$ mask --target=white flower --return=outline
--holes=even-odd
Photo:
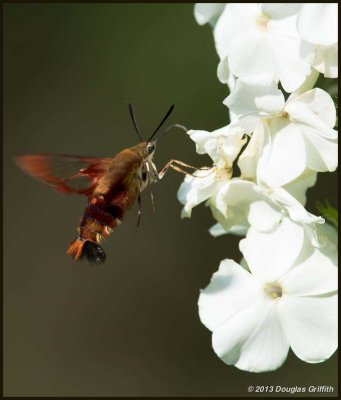
[[[238,127],[232,129],[230,125],[225,127],[220,128],[212,132],[201,130],[191,130],[187,132],[196,145],[196,150],[198,154],[208,154],[214,163],[219,166],[231,168],[242,147],[245,143],[245,139],[243,139],[244,131]]]
[[[218,191],[212,196],[208,202],[211,207],[213,215],[219,223],[210,228],[210,233],[214,236],[219,236],[228,233],[235,233],[245,235],[250,226],[262,232],[268,232],[276,230],[281,223],[286,217],[290,217],[292,221],[302,224],[312,225],[313,232],[316,224],[324,223],[324,219],[308,212],[303,206],[306,200],[305,195],[307,189],[315,184],[316,180],[316,174],[311,173],[306,175],[302,175],[298,180],[282,188],[278,187],[273,189],[260,186],[253,182],[237,178],[233,178],[220,187]]]
[[[325,76],[331,78],[336,78],[338,75],[338,7],[337,3],[309,3],[303,4],[298,16],[297,24],[299,34],[304,40],[301,45],[301,56],[315,68]]]
[[[307,42],[325,46],[332,45],[338,42],[338,3],[304,3],[299,12],[297,23],[298,31],[302,38],[307,41]]]
[[[236,81],[236,79],[234,75],[230,72],[230,70],[227,57],[226,57],[221,60],[220,61],[217,68],[217,76],[219,80],[221,83],[225,83],[227,84],[230,91],[234,89]]]
[[[273,74],[275,78],[280,80],[285,90],[291,92],[298,88],[309,74],[311,70],[309,63],[301,58],[300,50],[301,40],[296,28],[297,14],[300,8],[300,4],[268,3],[250,3],[244,4],[228,3],[215,26],[214,33],[216,48],[221,61],[225,64],[227,57],[230,72],[237,77],[244,77],[257,76],[263,74]],[[226,80],[225,74],[220,73],[220,79]],[[227,69],[225,65],[220,67],[221,71]]]
[[[261,182],[257,182],[256,171],[257,163],[259,156],[249,151],[255,149],[262,149],[262,143],[258,146],[249,144],[240,157],[238,162],[241,172],[241,178],[232,178],[232,165],[245,142],[243,138],[243,131],[239,128],[234,128],[230,125],[212,132],[200,131],[193,130],[189,132],[190,137],[196,144],[196,149],[199,154],[208,154],[214,163],[213,167],[196,171],[194,175],[187,175],[178,192],[179,201],[183,204],[182,217],[191,217],[192,208],[205,201],[211,208],[214,218],[219,222],[210,229],[210,233],[214,236],[230,233],[245,235],[250,225],[261,231],[268,231],[275,230],[285,216],[289,216],[293,221],[302,224],[311,224],[314,232],[314,225],[324,222],[323,218],[311,214],[303,206],[306,201],[306,191],[316,183],[316,173],[309,170],[305,171],[302,175],[282,187],[269,187]],[[254,133],[250,141],[257,140],[258,136]]]
[[[214,195],[222,186],[226,182],[231,178],[233,163],[245,142],[243,129],[237,128],[232,128],[229,125],[212,132],[197,130],[193,130],[187,131],[191,138],[196,144],[196,149],[199,154],[208,154],[214,163],[214,167],[196,171],[193,176],[188,174],[179,189],[178,196],[180,202],[185,205],[182,214],[183,217],[190,217],[192,208],[202,202]]]
[[[227,84],[230,93],[235,87],[236,81],[236,80],[235,76],[231,73],[229,67],[228,62],[228,58],[226,57],[219,62],[217,69],[217,76],[221,83]],[[232,121],[236,119],[236,115],[230,110],[229,111],[230,121]]]
[[[219,191],[222,185],[231,178],[231,170],[227,169],[223,169],[219,170],[213,167],[213,168],[206,170],[202,170],[196,171],[194,176],[186,175],[184,181],[181,185],[178,192],[178,199],[184,206],[181,214],[182,218],[191,217],[192,208],[205,201],[214,195],[218,191]]]
[[[287,219],[281,223],[281,228],[270,234],[260,233],[251,227],[246,238],[240,242],[240,247],[250,272],[231,260],[223,260],[207,288],[201,291],[198,304],[200,318],[203,324],[213,332],[212,343],[214,351],[225,363],[246,371],[257,372],[275,370],[283,364],[291,347],[296,356],[307,362],[315,363],[327,360],[337,348],[337,288],[336,247],[330,242],[322,249],[313,248],[298,226]]]
[[[317,172],[334,171],[337,167],[338,134],[333,128],[336,121],[336,112],[334,103],[329,94],[318,88],[310,90],[302,94],[292,93],[285,103],[282,92],[278,89],[275,81],[270,82],[270,77],[259,78],[257,83],[252,79],[239,79],[233,92],[223,101],[238,117],[240,126],[257,137],[247,145],[254,148],[248,150],[257,158],[250,158],[257,167],[257,180],[269,187],[283,186],[301,175],[307,168]]]
[[[196,20],[199,25],[203,25],[207,23],[214,25],[217,20],[222,12],[226,4],[222,3],[196,3],[194,7],[194,15]]]
[[[330,46],[318,46],[316,50],[316,54],[312,64],[315,68],[317,70],[322,73],[325,77],[330,78],[338,78],[338,43]]]

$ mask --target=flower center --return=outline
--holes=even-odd
[[[258,17],[257,15],[256,21],[257,27],[262,31],[267,31],[268,29],[268,25],[269,19],[266,15],[262,14],[261,13]]]
[[[216,180],[221,181],[230,180],[230,179],[232,175],[232,169],[227,167],[222,168],[216,166],[215,168],[216,176]]]
[[[281,297],[282,295],[282,288],[279,283],[275,282],[271,282],[273,283],[266,283],[264,287],[264,290],[267,295],[272,299],[277,299]]]
[[[278,115],[279,118],[290,118],[288,113],[286,111],[282,110]]]

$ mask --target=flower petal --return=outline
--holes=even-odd
[[[297,22],[298,30],[302,38],[308,42],[323,45],[331,45],[338,42],[338,8],[337,3],[303,3],[302,8],[299,14]]]
[[[337,290],[338,284],[338,269],[335,260],[337,253],[336,247],[329,247],[329,251],[335,254],[325,254],[319,249],[314,249],[312,253],[309,254],[309,249],[306,251],[302,251],[295,264],[297,264],[280,280],[284,292],[290,295],[301,296],[319,295],[329,293]],[[307,247],[311,247],[311,244],[307,243]]]
[[[252,304],[255,299],[259,296],[259,291],[254,288],[254,281],[251,274],[231,259],[226,259],[221,261],[218,271],[214,273],[208,286],[201,291],[198,302],[199,310],[199,314],[201,321],[206,327],[212,331],[218,327],[224,322],[231,318],[241,310],[246,307]],[[247,296],[244,295],[247,291]]]
[[[203,154],[207,153],[207,151],[205,147],[206,143],[212,136],[210,132],[202,130],[189,130],[187,133],[190,135],[191,139],[195,142],[196,146],[196,152],[199,154]]]
[[[301,58],[310,64],[315,68],[313,71],[322,73],[325,77],[332,78],[338,78],[338,43],[328,46],[316,45],[303,41],[301,44]],[[307,90],[312,88],[313,86],[308,87]]]
[[[249,227],[248,225],[236,225],[231,228],[232,229],[227,230],[219,223],[218,223],[214,225],[209,229],[209,233],[214,237],[216,237],[224,235],[230,233],[239,236],[245,236]]]
[[[191,138],[196,144],[196,150],[199,154],[203,154],[207,153],[216,164],[220,164],[227,167],[232,167],[233,162],[239,153],[245,142],[244,135],[244,131],[239,127],[232,127],[229,124],[228,126],[218,129],[212,132],[210,132],[199,130],[193,130],[187,131]]]
[[[307,199],[306,194],[307,190],[315,185],[317,180],[317,173],[308,169],[301,176],[287,184],[282,187],[304,206]]]
[[[273,31],[271,35],[268,38],[268,47],[273,57],[276,66],[277,76],[280,80],[285,91],[290,93],[299,88],[304,82],[311,71],[311,67],[308,62],[304,61],[300,56],[300,40],[297,38],[290,35],[285,35],[282,33]]]
[[[335,171],[338,165],[338,144],[337,140],[329,140],[317,134],[312,130],[301,125],[301,131],[304,135],[303,136],[306,148],[306,155],[307,159],[306,163],[308,168],[318,172]]]
[[[235,38],[231,43],[229,54],[229,64],[231,72],[238,78],[244,78],[266,74],[272,75],[277,77],[277,67],[271,49],[269,49],[267,38],[264,34],[265,33],[255,30],[251,32]]]
[[[300,9],[301,5],[298,3],[262,3],[261,8],[262,12],[271,19],[277,20],[281,20],[290,16],[297,14]]]
[[[224,57],[219,63],[217,69],[217,74],[218,78],[221,83],[227,83],[228,87],[231,92],[234,88],[236,83],[236,79],[232,73],[230,71],[228,63],[228,57]],[[234,118],[230,118],[231,120]]]
[[[285,111],[290,115],[291,120],[297,124],[303,125],[308,128],[310,128],[323,137],[330,139],[337,139],[337,132],[332,129],[336,122],[336,111],[334,103],[330,95],[322,89],[316,88],[304,93],[297,97],[291,102],[290,97],[285,107]]]
[[[324,218],[316,216],[310,213],[303,207],[301,203],[297,200],[283,188],[276,188],[272,190],[272,199],[274,200],[284,208],[287,210],[291,219],[296,222],[304,224],[320,223],[324,223]]]
[[[274,118],[269,125],[271,134],[269,142],[265,146],[262,154],[259,160],[257,171],[257,181],[267,185],[269,187],[275,187],[282,186],[295,179],[305,171],[307,162],[306,159],[306,148],[302,133],[296,125],[292,123],[286,118]]]
[[[301,251],[304,241],[304,229],[287,218],[283,218],[282,222],[278,226],[273,232],[266,233],[260,232],[251,227],[248,232],[246,238],[240,241],[239,247],[249,266],[251,271],[256,277],[264,282],[270,282],[276,280],[289,270],[294,263]]]
[[[196,20],[199,25],[203,25],[209,22],[213,26],[216,21],[220,15],[223,11],[225,6],[225,4],[221,3],[196,3],[194,7],[194,15]]]
[[[227,231],[233,229],[235,225],[241,225],[245,226],[247,222],[256,228],[257,230],[266,231],[273,229],[279,222],[281,218],[281,211],[280,207],[264,194],[261,188],[252,182],[242,180],[235,177],[221,188],[211,203],[221,213],[221,217],[214,213],[214,215]]]
[[[281,111],[284,106],[284,98],[283,93],[279,90],[276,82],[271,75],[261,75],[261,76],[238,79],[235,87],[229,96],[223,102],[231,111],[239,117],[241,127],[247,131],[252,132],[260,118],[270,116]]]
[[[317,227],[318,233],[319,238],[320,236],[320,240],[323,244],[323,246],[327,246],[331,245],[335,247],[339,246],[338,245],[338,232],[335,227],[330,224],[330,223],[327,222],[322,225],[318,225]]]
[[[300,87],[299,87],[293,92],[292,92],[288,99],[292,99],[312,89],[315,85],[319,76],[319,72],[315,69],[312,69],[310,73],[305,79],[305,80]],[[301,52],[303,46],[301,44]],[[313,60],[314,58],[316,56],[313,56]],[[301,56],[301,58],[305,58],[303,57]]]
[[[255,18],[259,13],[259,9],[256,3],[241,4],[235,3],[228,3],[225,8],[216,25],[214,31],[214,36],[217,52],[221,60],[229,54],[229,52],[231,42],[234,38],[254,29],[254,22]]]
[[[267,124],[263,121],[259,121],[256,126],[254,131],[251,136],[250,140],[246,147],[239,157],[237,164],[240,169],[242,178],[248,180],[256,181],[256,176],[258,161],[262,153],[265,141],[269,136],[269,129]]]
[[[186,175],[184,182],[181,185],[178,191],[178,199],[184,206],[182,213],[182,217],[191,217],[192,208],[199,204],[203,202],[216,193],[219,189],[221,183],[216,181],[216,175],[213,169],[210,170],[200,170],[196,172],[196,176]]]
[[[284,295],[278,303],[278,313],[281,325],[296,356],[304,361],[312,363],[321,362],[331,357],[337,348],[338,343],[337,330],[337,296],[296,297],[288,295]]]
[[[218,356],[227,364],[233,364],[239,369],[252,372],[261,372],[274,370],[280,367],[284,362],[287,357],[289,346],[288,342],[279,323],[276,313],[276,306],[275,302],[258,300],[251,305],[240,312],[213,332],[212,343],[213,347]]]
[[[330,46],[318,46],[316,53],[316,57],[314,62],[314,66],[319,72],[323,73],[325,77],[330,78],[338,78],[338,43]]]
[[[219,62],[217,70],[217,74],[218,78],[221,83],[228,83],[230,75],[231,75],[230,72],[228,64],[228,57],[225,57]]]
[[[282,217],[280,208],[275,205],[269,201],[263,200],[254,201],[250,203],[249,210],[248,220],[251,226],[258,230],[262,232],[266,232],[275,228],[280,222]]]

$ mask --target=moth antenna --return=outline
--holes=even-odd
[[[175,107],[173,103],[170,108],[162,120],[154,131],[150,138],[148,139],[147,143],[151,141],[152,137],[153,138],[160,128],[164,123],[172,112]]]
[[[129,102],[128,105],[129,111],[133,124],[135,128],[135,130],[140,141],[141,142],[143,141],[142,137],[140,133],[140,131],[138,127],[134,111],[132,103]]]

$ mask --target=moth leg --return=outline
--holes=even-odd
[[[150,177],[150,182],[157,182],[159,180],[158,173],[157,169],[154,163],[152,162],[148,163],[146,163],[146,168],[147,166],[148,173]]]
[[[151,187],[151,185],[149,185],[150,194],[152,205],[153,212],[156,212],[156,206],[154,197]]]
[[[153,212],[157,211],[156,210],[155,202],[151,186],[151,183],[159,180],[158,177],[158,172],[154,163],[152,162],[147,162],[145,165],[149,176],[148,185],[150,193],[151,200],[152,204]]]
[[[183,162],[178,160],[173,159],[172,161],[171,159],[172,163],[185,167],[190,169],[195,170],[201,169],[202,168],[197,168]],[[206,167],[203,168],[206,169]]]
[[[185,167],[193,170],[210,169],[206,167],[202,168],[197,168],[187,164],[183,162],[178,160],[172,159],[159,171],[158,176],[158,180],[161,180],[169,168],[171,168],[176,171],[187,175],[189,173],[180,167]]]
[[[142,209],[141,204],[142,206],[141,196],[139,193],[138,198],[138,216],[136,230],[137,231],[139,227],[141,221],[142,211],[141,211]]]

